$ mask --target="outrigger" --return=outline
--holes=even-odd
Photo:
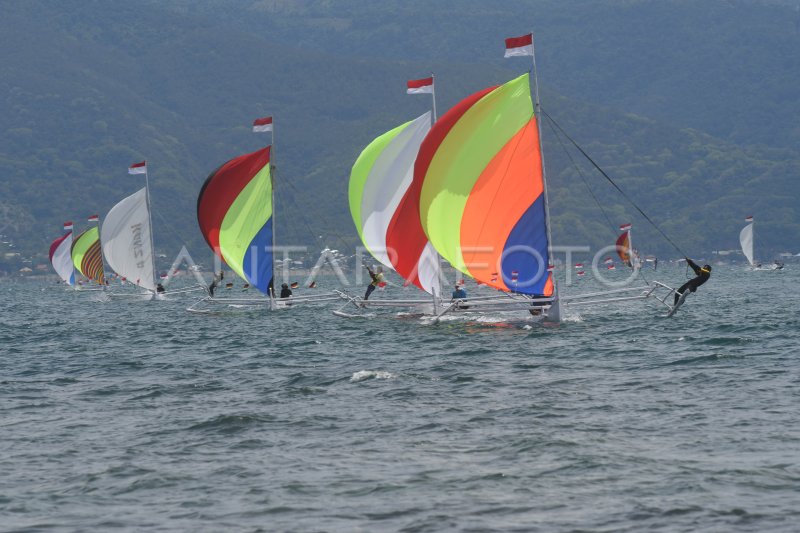
[[[432,296],[428,299],[367,300],[337,292],[347,302],[333,313],[338,316],[353,317],[345,309],[387,308],[404,309],[434,317],[436,321],[449,314],[518,311],[552,322],[561,322],[564,308],[648,299],[666,285],[651,284],[580,295],[561,295],[553,275],[551,236],[546,174],[541,144],[541,112],[532,34],[506,40],[506,57],[532,56],[533,92],[528,73],[502,85],[481,90],[458,103],[438,120],[429,112],[382,135],[365,148],[352,168],[349,190],[350,210],[362,241],[377,260]],[[442,297],[440,259],[448,262],[454,269],[503,294],[444,301]],[[409,87],[429,86],[428,92],[435,96],[433,77],[409,82]]]

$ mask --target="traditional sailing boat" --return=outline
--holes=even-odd
[[[416,262],[427,244],[459,271],[475,279],[477,283],[502,291],[500,296],[458,299],[436,314],[437,319],[446,313],[524,310],[552,321],[561,321],[561,301],[582,305],[648,298],[655,287],[635,287],[561,298],[553,276],[552,255],[546,180],[540,138],[538,84],[535,84],[536,108],[531,97],[530,77],[527,73],[502,85],[487,88],[463,99],[437,121],[421,143],[414,164],[413,179],[395,213],[408,213],[400,232],[387,231],[386,245],[397,257]],[[531,56],[535,70],[532,34],[506,40],[506,57]],[[635,296],[606,298],[610,293],[643,292]],[[361,213],[353,215],[357,226],[366,216],[361,205]]]
[[[427,240],[414,241],[415,247],[405,246],[401,254],[396,246],[409,238],[408,226],[420,224],[418,214],[406,198],[414,194],[412,189],[414,166],[421,143],[431,129],[432,119],[435,123],[435,95],[434,76],[422,79],[407,81],[407,94],[432,94],[432,110],[377,137],[361,153],[352,168],[349,185],[349,202],[351,214],[360,238],[371,255],[383,265],[396,271],[409,284],[413,284],[431,295],[432,299],[398,300],[377,300],[365,301],[340,294],[359,307],[412,307],[432,304],[434,312],[438,311],[441,295],[439,256]],[[349,316],[340,309],[333,313],[342,316]]]
[[[148,291],[148,298],[158,297],[152,230],[152,223],[150,207],[149,183],[146,160],[129,167],[128,174],[145,174],[145,187],[117,203],[107,214],[100,234],[103,253],[107,262],[116,273],[131,283]]]
[[[84,231],[75,238],[70,251],[73,264],[75,268],[87,279],[105,287],[105,281],[103,260],[100,243],[99,230],[97,226],[93,226]],[[93,215],[88,218],[88,222],[93,223],[99,223],[99,215]]]
[[[753,270],[770,271],[775,270],[779,270],[783,268],[783,264],[777,262],[764,266],[761,263],[754,260],[754,216],[748,216],[744,219],[748,224],[742,229],[739,236],[742,252]]]
[[[66,233],[52,242],[49,251],[49,258],[52,266],[61,279],[69,286],[75,286],[75,282],[74,267],[71,255],[72,241],[73,233],[72,235],[73,225],[71,221],[64,223],[63,228]]]
[[[146,160],[132,165],[128,168],[128,174],[145,176],[145,187],[117,203],[106,215],[101,231],[101,240],[104,257],[115,272],[125,280],[148,291],[144,294],[109,293],[115,297],[131,297],[164,300],[167,296],[200,290],[205,287],[191,287],[168,291],[158,281],[155,263],[155,251],[153,238],[148,166]]]
[[[212,293],[188,308],[189,312],[208,313],[210,304],[224,304],[228,306],[282,308],[288,304],[307,303],[335,300],[338,296],[303,296],[287,298],[277,298],[273,289],[275,240],[274,223],[274,166],[271,159],[272,144],[260,150],[231,159],[212,172],[203,184],[197,200],[197,217],[201,232],[212,251],[240,277],[268,298],[219,298]],[[272,116],[255,120],[253,127],[253,132],[273,132]]]

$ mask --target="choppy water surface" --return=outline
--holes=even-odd
[[[750,272],[722,266],[674,320],[662,319],[662,312],[635,302],[618,308],[585,310],[558,327],[452,321],[436,325],[385,316],[345,321],[326,310],[301,309],[243,316],[195,316],[184,311],[188,300],[165,302],[94,302],[90,296],[39,283],[0,284],[0,530],[427,531],[641,531],[645,529],[727,531],[796,531],[800,518],[800,380],[798,373],[800,267],[791,264],[784,273]],[[673,269],[658,277],[680,284],[684,270]]]

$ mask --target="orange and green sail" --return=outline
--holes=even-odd
[[[197,204],[197,216],[201,231],[206,241],[213,251],[218,256],[243,279],[267,295],[272,282],[273,272],[272,229],[272,182],[270,158],[270,146],[254,152],[237,157],[227,162],[211,173],[202,187]]]
[[[422,234],[406,241],[419,246],[425,236],[441,256],[457,269],[480,282],[501,290],[526,294],[552,296],[553,289],[550,263],[542,165],[538,130],[530,93],[529,75],[525,74],[505,84],[483,90],[464,99],[439,119],[423,142],[415,164],[413,189],[417,190],[416,201]]]
[[[74,241],[71,250],[71,255],[74,267],[87,279],[103,284],[104,282],[104,272],[98,227],[94,226],[81,233]]]

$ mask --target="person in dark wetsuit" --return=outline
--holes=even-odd
[[[292,296],[292,291],[288,286],[286,283],[283,283],[281,287],[280,298],[288,298]]]
[[[677,303],[680,297],[687,289],[693,293],[710,278],[712,267],[706,264],[702,267],[699,266],[687,257],[686,260],[688,265],[692,268],[696,275],[696,277],[691,279],[681,286],[676,292],[674,298],[674,305]]]
[[[211,297],[215,296],[214,295],[215,290],[218,285],[222,280],[224,277],[224,273],[221,269],[218,276],[215,275],[213,280],[211,284],[209,285],[208,290]]]
[[[166,292],[164,286],[160,283],[158,283],[156,287],[156,292],[160,294],[164,293]]]

